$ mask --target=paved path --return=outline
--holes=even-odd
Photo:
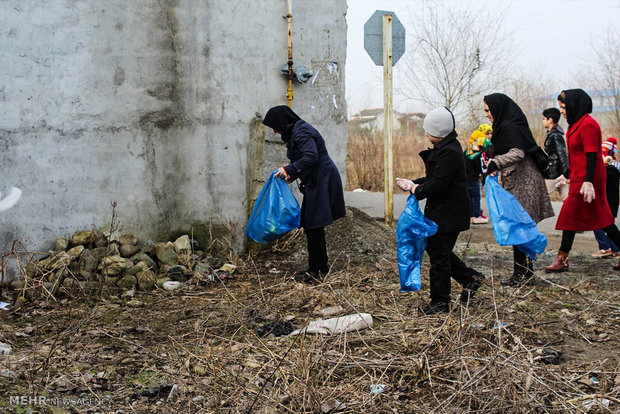
[[[384,200],[383,193],[373,192],[357,192],[347,191],[345,194],[345,201],[347,205],[360,209],[372,217],[383,221],[384,213]],[[561,237],[561,231],[555,230],[555,226],[556,220],[563,202],[552,202],[553,207],[556,214],[555,216],[542,221],[538,225],[539,230],[545,234],[549,240],[548,249],[558,249]],[[472,236],[472,242],[494,242],[491,223],[482,225],[473,225],[469,231],[463,233],[462,236]],[[577,235],[573,248],[574,252],[594,252],[598,247],[592,232],[584,232]],[[394,193],[394,214],[395,220],[401,214],[404,208],[408,194],[400,192]],[[481,205],[488,217],[488,209],[486,203],[486,199],[482,197]],[[420,203],[423,208],[424,201]],[[620,224],[618,219],[615,224]]]

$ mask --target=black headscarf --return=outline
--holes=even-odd
[[[571,125],[578,121],[583,116],[592,112],[593,105],[591,97],[582,89],[570,89],[562,91],[565,94],[566,116],[568,124]]]
[[[275,106],[268,110],[262,122],[265,125],[281,133],[281,138],[286,144],[290,140],[292,129],[295,123],[301,119],[292,109],[285,105],[278,106]]]
[[[533,153],[537,148],[537,144],[531,132],[526,116],[518,105],[509,96],[499,93],[494,93],[483,97],[490,110],[493,120],[493,130],[492,137],[493,151],[494,155],[501,155],[506,153],[513,148],[517,148],[522,150],[527,153]]]

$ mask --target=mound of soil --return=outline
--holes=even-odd
[[[331,225],[327,227],[326,234],[327,244],[330,255],[334,257],[338,256],[359,259],[366,259],[370,258],[375,259],[383,258],[396,260],[396,245],[395,230],[376,220],[360,210],[353,207],[347,207],[347,212],[346,216],[338,220]]]

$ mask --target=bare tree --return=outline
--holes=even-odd
[[[559,89],[556,80],[549,76],[545,76],[541,75],[542,69],[538,70],[534,69],[530,71],[522,71],[518,72],[507,82],[503,92],[512,98],[520,107],[528,119],[528,123],[533,134],[539,144],[543,144],[546,133],[542,123],[542,111],[547,108],[552,107],[557,107],[557,97]]]
[[[482,96],[496,89],[505,80],[506,68],[512,48],[509,33],[504,31],[502,19],[502,10],[472,9],[470,4],[455,11],[454,2],[448,7],[433,0],[424,2],[421,8],[410,14],[413,22],[409,27],[414,27],[413,40],[403,58],[403,68],[400,94],[406,98],[432,106],[444,105],[452,109],[459,118],[479,119]]]
[[[616,27],[608,26],[605,34],[602,39],[591,40],[591,48],[594,55],[594,66],[591,72],[591,84],[593,89],[601,90],[601,104],[609,109],[604,112],[610,113],[609,120],[611,124],[609,127],[618,133],[620,130],[620,41],[620,31]]]

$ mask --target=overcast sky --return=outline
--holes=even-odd
[[[514,32],[513,41],[515,48],[514,67],[530,68],[550,74],[568,82],[571,77],[571,68],[575,68],[588,57],[588,50],[592,39],[601,38],[604,34],[604,28],[611,24],[620,25],[620,0],[443,0],[440,4],[444,7],[455,8],[462,4],[471,5],[476,8],[483,7],[489,10],[499,7],[506,8],[505,20],[507,32]],[[374,64],[364,49],[363,34],[363,25],[376,10],[384,10],[393,11],[402,23],[407,31],[411,30],[411,21],[416,9],[421,7],[423,0],[348,0],[347,22],[348,26],[346,80],[348,111],[350,115],[362,109],[383,106],[383,68]],[[396,95],[398,87],[397,81],[398,62],[394,67],[395,84],[394,109],[400,111],[425,110],[400,101]],[[481,24],[489,24],[481,15]],[[554,43],[556,48],[546,47],[548,43]],[[571,84],[565,87],[580,87]]]

